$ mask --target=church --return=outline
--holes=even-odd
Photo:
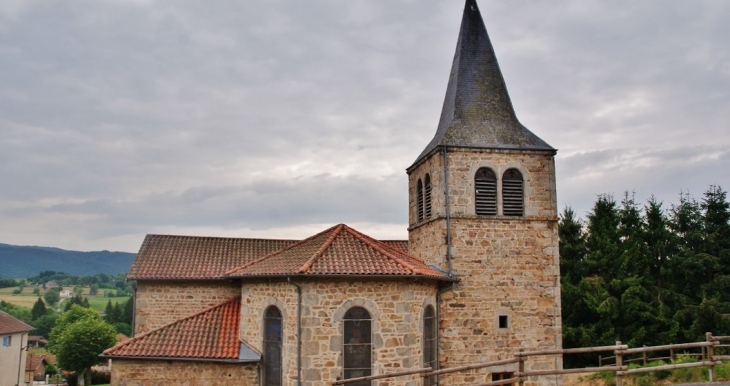
[[[340,223],[302,240],[147,235],[127,276],[136,281],[134,337],[103,352],[102,357],[112,359],[112,385],[122,386],[151,384],[305,386],[330,385],[333,381],[427,368],[443,369],[511,358],[519,350],[561,349],[560,283],[554,149],[520,123],[513,108],[495,54],[475,0],[466,1],[441,115],[433,138],[407,169],[409,201],[408,240],[378,240]],[[515,363],[424,378],[419,373],[385,380],[350,383],[356,385],[473,385],[508,379],[518,370]],[[560,359],[540,357],[528,363],[526,370],[562,369]],[[527,380],[527,385],[557,385],[559,378]]]

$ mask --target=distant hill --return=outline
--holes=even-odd
[[[99,273],[104,273],[112,275],[128,271],[136,255],[134,253],[102,251],[86,252],[72,251],[49,247],[25,246],[17,246],[0,243],[0,278],[24,278],[36,275],[40,272],[49,270],[63,272],[78,276],[90,276]]]

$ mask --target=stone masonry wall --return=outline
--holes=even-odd
[[[179,385],[192,386],[258,386],[258,364],[237,364],[206,362],[184,361],[144,360],[129,360],[113,359],[111,371],[111,386],[118,386]]]
[[[240,294],[240,285],[231,283],[227,281],[138,281],[135,300],[135,335],[141,334],[163,326],[182,318],[220,303]]]
[[[551,154],[541,153],[494,151],[489,152],[450,150],[448,162],[449,173],[451,250],[453,271],[459,280],[452,290],[443,293],[440,308],[440,363],[443,368],[509,358],[521,348],[528,350],[562,347],[561,332],[557,216],[553,160]],[[443,157],[438,153],[410,174],[411,212],[410,219],[409,250],[411,254],[447,269],[446,232]],[[499,178],[509,168],[519,168],[525,180],[525,215],[521,217],[495,216],[477,216],[474,212],[474,176],[479,167],[491,167]],[[432,201],[434,217],[419,224],[415,220],[415,181],[423,176],[430,171],[433,185]],[[516,371],[513,367],[506,366],[499,369],[489,369],[442,377],[442,384],[461,385],[490,381],[489,371]],[[527,362],[527,369],[543,369],[562,368],[561,360],[553,358],[537,358]],[[552,377],[539,380],[540,385],[561,383]],[[499,316],[507,317],[508,328],[499,328]],[[501,198],[501,186],[497,194]]]
[[[422,338],[423,312],[427,304],[435,306],[436,283],[428,281],[414,281],[410,279],[376,280],[332,280],[320,279],[320,281],[295,281],[302,289],[302,386],[324,386],[342,376],[343,328],[343,318],[346,311],[355,306],[363,307],[369,311],[372,318],[373,360],[373,374],[422,368]],[[285,282],[273,283],[269,282],[253,283],[249,282],[242,286],[243,301],[241,334],[243,339],[258,349],[262,349],[262,326],[264,310],[271,305],[276,305],[282,311],[284,331],[284,385],[296,385],[297,371],[296,331],[297,327],[297,292],[293,285]],[[419,376],[408,376],[386,381],[389,386],[415,386],[420,384]]]

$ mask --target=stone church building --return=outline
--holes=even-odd
[[[105,351],[101,356],[112,359],[112,385],[184,384],[189,385],[329,385],[336,380],[425,368],[440,369],[511,358],[519,350],[561,348],[559,267],[554,157],[557,151],[522,125],[516,117],[493,49],[475,0],[467,0],[442,111],[434,138],[407,169],[409,197],[409,240],[377,240],[341,223],[303,240],[288,240],[147,235],[127,277],[136,281],[134,338]],[[421,379],[420,374],[355,384],[360,385],[473,385],[510,377],[518,368],[513,364]],[[538,358],[527,363],[527,371],[562,368],[559,358]],[[530,380],[527,384],[560,384],[559,377]]]

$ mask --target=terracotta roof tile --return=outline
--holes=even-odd
[[[239,339],[239,329],[241,302],[240,296],[227,301],[157,329],[130,339],[104,351],[101,356],[115,358],[181,359],[192,360],[238,360],[241,355],[243,342]]]
[[[35,328],[8,314],[0,310],[0,333],[5,335],[9,334],[26,332],[34,330]]]
[[[383,242],[378,241],[343,224],[339,224],[322,232],[262,258],[227,272],[227,277],[285,276],[284,275],[338,276],[342,275],[371,276],[389,275],[394,276],[417,276],[440,280],[450,280],[447,275],[428,266],[422,261],[409,255],[402,250]]]
[[[297,240],[278,240],[233,238],[181,236],[161,235],[147,235],[127,276],[131,279],[218,279],[227,271],[252,261],[293,244]]]
[[[380,240],[380,242],[385,244],[391,247],[399,250],[403,252],[404,253],[408,253],[408,240]]]

